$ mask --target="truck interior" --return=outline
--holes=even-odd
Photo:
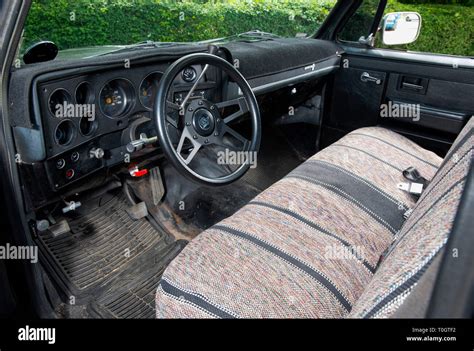
[[[473,200],[474,59],[467,57],[373,48],[369,42],[383,30],[387,44],[397,23],[419,21],[415,15],[383,16],[386,1],[377,1],[364,37],[354,42],[342,39],[360,14],[362,1],[337,1],[314,36],[285,38],[254,29],[233,40],[158,45],[148,42],[89,57],[62,58],[53,42],[42,42],[26,52],[19,67],[14,65],[18,46],[2,47],[1,152],[4,204],[10,228],[1,241],[38,248],[39,263],[1,261],[2,304],[14,310],[22,309],[41,318],[403,318],[473,317]],[[19,44],[30,1],[2,2],[2,15],[21,14],[9,24],[11,43]],[[402,116],[405,107],[416,107],[415,115]]]

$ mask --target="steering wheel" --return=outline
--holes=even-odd
[[[162,77],[156,95],[153,111],[153,118],[157,129],[159,142],[164,154],[180,174],[199,183],[214,186],[224,185],[234,182],[244,175],[250,168],[252,159],[259,150],[261,137],[261,124],[260,113],[256,98],[247,81],[235,67],[225,60],[215,55],[203,53],[197,53],[185,56],[171,64]],[[227,85],[231,81],[236,83],[242,93],[238,98],[220,102],[210,101],[203,96],[194,93],[199,84],[203,83],[203,78],[211,65],[217,68],[228,75]],[[202,153],[220,157],[233,153],[245,161],[240,164],[222,168],[224,174],[212,175],[203,174],[195,169],[198,162],[195,157],[203,149],[210,150]],[[173,93],[175,79],[185,68],[198,65],[204,66],[198,77],[194,79],[194,84],[180,103],[173,102]],[[250,137],[245,137],[230,125],[238,120],[248,113],[250,115],[251,127]],[[220,111],[231,110],[231,114],[227,116]],[[221,148],[220,154],[214,151]]]

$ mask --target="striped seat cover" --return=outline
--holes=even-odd
[[[472,119],[460,136],[445,160],[397,134],[385,129],[373,127],[356,130],[317,154],[257,197],[234,215],[202,233],[187,246],[165,271],[156,293],[156,309],[158,318],[331,318],[354,317],[389,317],[400,305],[416,283],[417,279],[445,243],[452,224],[472,155]],[[412,196],[397,188],[397,184],[404,181],[402,171],[413,165],[426,178],[432,181],[417,204]],[[404,214],[410,209],[414,210],[405,222]],[[379,265],[381,255],[389,250],[384,259]]]

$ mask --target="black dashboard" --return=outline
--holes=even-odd
[[[38,85],[39,105],[43,126],[47,160],[46,165],[49,180],[53,189],[57,190],[97,170],[130,160],[131,156],[127,150],[127,145],[143,136],[148,138],[156,136],[151,114],[157,89],[162,75],[168,65],[161,63],[148,65],[142,65],[135,67],[127,66],[121,69],[104,70],[43,83]],[[200,65],[187,67],[175,79],[170,99],[179,104],[203,71]],[[216,98],[220,95],[217,71],[210,69],[200,81],[192,97],[204,97],[210,101]]]
[[[187,54],[208,51],[206,46],[189,45],[178,47],[104,56],[72,61],[62,61],[28,66],[13,72],[11,81],[10,116],[18,152],[22,164],[31,166],[30,177],[46,176],[51,190],[55,192],[99,170],[129,161],[127,145],[142,136],[151,137],[156,136],[152,115],[154,95],[162,75],[173,61]],[[259,42],[233,42],[222,46],[217,54],[237,66],[257,95],[266,94],[291,85],[325,76],[338,69],[342,50],[332,42],[309,39],[282,39]],[[224,76],[210,68],[193,93],[197,97],[204,96],[207,100],[236,98],[240,92],[231,84],[223,84]],[[180,103],[203,69],[200,65],[187,68],[176,77],[169,100]]]

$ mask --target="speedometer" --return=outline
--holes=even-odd
[[[140,100],[143,106],[149,110],[152,109],[158,88],[159,82],[161,78],[162,74],[161,72],[154,72],[145,77],[142,82],[140,86],[139,95]]]
[[[102,113],[109,117],[114,118],[122,116],[130,110],[133,105],[135,98],[135,96],[132,84],[128,80],[122,79],[115,79],[106,84],[101,91],[99,105]]]

